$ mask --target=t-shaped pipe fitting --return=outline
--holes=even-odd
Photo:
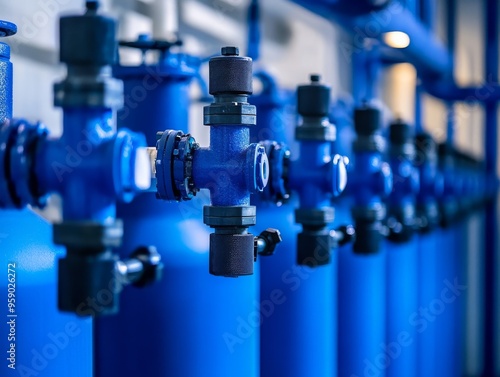
[[[392,123],[389,128],[389,162],[394,176],[393,178],[394,188],[387,200],[388,207],[387,224],[389,230],[388,239],[397,242],[405,242],[410,240],[414,232],[416,221],[415,201],[417,193],[419,189],[419,178],[418,171],[413,165],[415,157],[414,134],[414,130],[412,126],[400,120]]]
[[[357,138],[353,146],[354,151],[355,167],[350,177],[348,188],[355,198],[356,205],[352,208],[352,214],[355,221],[356,235],[353,250],[359,253],[374,253],[379,251],[383,229],[382,224],[386,211],[382,199],[389,195],[392,190],[392,175],[390,167],[382,158],[385,141],[381,134],[381,111],[366,104],[355,110],[354,115],[354,126],[357,133]]]
[[[257,250],[253,234],[248,233],[247,229],[256,224],[256,207],[250,205],[250,193],[263,190],[269,178],[269,165],[264,146],[257,144],[250,144],[249,127],[256,125],[256,108],[248,103],[247,98],[252,92],[252,60],[247,57],[240,57],[236,47],[223,47],[220,55],[211,59],[209,63],[209,91],[214,97],[214,103],[204,107],[204,124],[211,127],[210,134],[210,147],[200,147],[192,137],[179,131],[167,130],[159,135],[155,164],[158,198],[169,200],[189,200],[200,189],[204,188],[210,191],[211,205],[204,208],[204,223],[216,230],[210,237],[210,255],[209,270],[212,275],[235,277],[252,274]]]

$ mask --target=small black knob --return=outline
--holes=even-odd
[[[94,12],[98,10],[99,6],[99,1],[97,0],[87,0],[86,3],[86,7],[87,11],[94,11]]]
[[[310,117],[324,117],[328,115],[330,102],[330,87],[320,83],[320,75],[316,74],[312,74],[310,77],[310,84],[298,86],[297,99],[298,113],[303,116]]]
[[[414,136],[414,128],[409,125],[401,120],[398,120],[390,125],[389,132],[389,139],[392,145],[401,145],[409,143],[412,143]]]
[[[161,256],[153,245],[147,247],[139,247],[131,254],[131,258],[140,261],[142,264],[143,269],[139,279],[133,282],[133,285],[137,287],[143,287],[147,285],[152,284],[161,280],[163,273],[164,266],[161,260]]]
[[[209,60],[209,93],[212,95],[248,95],[252,93],[252,80],[253,76],[252,69],[252,59],[246,57],[238,56],[239,52],[237,47],[228,46],[221,49],[221,56],[217,56]]]
[[[333,244],[332,238],[326,229],[320,230],[305,230],[298,234],[297,235],[297,264],[308,266],[312,268],[329,264],[331,259],[330,255]]]
[[[381,129],[381,113],[379,109],[365,105],[359,108],[355,109],[354,116],[354,126],[357,134],[360,135],[368,136],[372,135],[376,132]]]
[[[238,47],[230,46],[226,46],[228,47],[222,47],[221,50],[221,55],[224,56],[239,56],[239,51]]]
[[[260,234],[257,238],[257,250],[260,255],[265,256],[269,256],[273,254],[277,245],[282,242],[282,238],[279,230],[271,228],[267,228],[267,229],[260,233]]]
[[[62,17],[60,20],[60,61],[69,65],[84,66],[94,66],[98,67],[114,64],[117,56],[116,23],[114,19],[97,14],[98,2],[87,1],[87,11],[85,15],[69,16]]]
[[[355,230],[354,226],[350,225],[344,225],[337,228],[334,232],[336,241],[338,246],[342,246],[353,241],[355,236]]]
[[[435,142],[430,134],[424,132],[416,135],[415,140],[415,147],[419,154],[420,154],[424,157],[428,156],[431,154],[435,154],[436,152],[437,147],[436,142]]]
[[[356,236],[354,240],[353,247],[353,252],[360,254],[370,254],[379,253],[380,247],[383,237],[382,233],[383,229],[382,224],[380,220],[356,220]]]

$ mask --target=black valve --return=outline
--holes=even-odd
[[[58,306],[61,311],[71,312],[84,316],[98,316],[118,313],[119,307],[119,294],[123,286],[131,284],[141,288],[162,278],[163,266],[160,255],[154,247],[140,247],[132,253],[130,259],[121,261],[116,253],[111,250],[120,245],[123,232],[122,224],[119,220],[114,223],[105,225],[96,223],[66,222],[54,225],[54,243],[66,246],[67,252],[66,256],[59,260],[58,279]]]
[[[119,273],[122,275],[127,284],[133,285],[137,287],[144,287],[154,283],[160,281],[163,275],[163,264],[161,261],[161,256],[155,247],[151,246],[147,247],[143,246],[138,248],[130,255],[130,259],[123,261],[118,261],[117,265]]]
[[[123,83],[111,77],[111,66],[115,64],[117,59],[116,21],[112,18],[101,15],[98,11],[99,5],[98,1],[86,1],[86,12],[82,15],[72,15],[61,17],[59,22],[60,56],[60,62],[67,64],[67,76],[62,82],[54,84],[54,105],[60,107],[101,107],[117,109],[123,107]]]
[[[172,47],[179,47],[183,45],[183,41],[181,39],[169,40],[159,40],[151,38],[148,34],[142,34],[134,41],[119,41],[119,46],[137,49],[141,51],[143,55],[143,60],[147,51],[160,51],[161,53],[165,53],[169,51]]]
[[[262,232],[261,232],[259,236],[255,237],[255,258],[257,254],[263,256],[269,256],[273,254],[277,245],[282,242],[281,234],[279,230],[272,228],[268,228]]]
[[[345,245],[354,241],[355,235],[355,229],[353,225],[343,225],[335,229],[330,231],[330,234],[333,239],[338,247],[344,246]]]

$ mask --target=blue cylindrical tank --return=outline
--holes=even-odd
[[[410,243],[387,245],[387,328],[385,344],[391,362],[387,370],[387,376],[400,376],[402,372],[407,376],[417,376],[417,349],[416,328],[410,324],[410,319],[414,312],[418,310],[418,242],[415,237]]]
[[[297,195],[292,194],[291,198],[281,206],[271,203],[254,201],[258,208],[258,231],[270,226],[277,227],[281,231],[283,240],[272,257],[260,257],[260,300],[262,308],[261,341],[260,355],[261,359],[261,377],[284,376],[290,377],[309,376],[334,376],[336,368],[334,354],[334,347],[336,340],[334,331],[336,291],[335,285],[336,257],[333,251],[330,264],[313,268],[297,265],[297,234],[302,230],[295,222],[294,211],[299,205]],[[296,152],[296,145],[292,144],[295,121],[294,96],[290,93],[282,93],[268,81],[269,77],[264,76],[264,90],[260,95],[250,98],[250,102],[257,106],[258,121],[257,126],[252,129],[252,142],[267,139],[291,144],[292,153]]]
[[[419,189],[419,183],[418,172],[413,165],[416,157],[414,141],[414,128],[401,120],[397,120],[390,125],[388,132],[389,145],[388,152],[389,161],[393,173],[394,187],[387,200],[388,210],[387,226],[389,231],[388,240],[386,244],[387,256],[387,279],[386,283],[387,317],[387,324],[385,344],[389,361],[386,373],[387,377],[398,377],[402,375],[409,377],[417,377],[417,334],[415,328],[409,323],[409,319],[418,307],[418,243],[414,235],[416,220],[416,195]]]
[[[203,206],[208,204],[208,195],[201,191],[193,200],[181,203],[169,203],[157,200],[154,193],[146,193],[136,198],[130,205],[118,205],[118,216],[124,220],[125,228],[121,255],[126,256],[136,247],[142,245],[155,245],[162,256],[165,267],[163,279],[152,287],[140,290],[133,288],[124,291],[120,313],[117,317],[98,319],[95,330],[97,353],[96,376],[211,376],[232,377],[241,373],[251,377],[258,375],[259,366],[258,348],[259,332],[258,271],[253,275],[235,279],[211,276],[208,271],[209,229],[202,221]],[[171,129],[187,131],[190,102],[189,93],[190,82],[199,68],[199,60],[180,54],[165,53],[158,64],[133,67],[117,66],[114,71],[115,76],[123,80],[125,85],[125,107],[118,115],[118,126],[145,132],[150,147],[156,145],[156,132]]]
[[[386,338],[386,251],[381,232],[381,221],[386,213],[381,201],[382,197],[387,196],[392,189],[392,177],[389,166],[382,160],[382,150],[380,141],[381,119],[379,110],[366,104],[354,111],[354,122],[357,138],[353,145],[354,168],[351,167],[347,188],[350,195],[353,222],[356,228],[355,244],[340,248],[338,258],[338,375],[351,377],[372,376],[384,376],[391,360],[384,342]]]
[[[365,376],[383,376],[388,366],[390,361],[387,355],[388,350],[384,348],[385,332],[385,305],[386,295],[385,291],[386,255],[384,248],[375,254],[357,254],[353,252],[352,247],[348,245],[339,249],[338,254],[338,341],[338,376],[360,377]]]
[[[0,244],[2,268],[5,274],[0,285],[1,292],[5,292],[5,309],[1,329],[3,336],[0,344],[5,356],[1,374],[7,376],[22,375],[26,376],[31,375],[92,377],[92,322],[90,318],[84,319],[59,312],[57,308],[57,259],[64,255],[64,249],[54,245],[52,241],[52,225],[30,210],[16,211],[0,211]],[[13,69],[10,59],[10,48],[7,44],[0,42],[0,123],[12,117],[12,79]],[[16,25],[0,20],[0,36],[15,34]]]

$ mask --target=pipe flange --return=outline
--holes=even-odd
[[[306,119],[304,123],[295,129],[295,136],[296,140],[307,141],[336,141],[336,128],[331,124],[327,120],[326,124],[320,119],[316,120],[315,124],[309,124],[309,120]]]
[[[223,125],[225,126],[229,125],[240,126],[251,126],[256,125],[256,106],[246,103],[242,103],[243,99],[235,96],[234,102],[231,102],[231,97],[224,100],[228,102],[222,102],[214,103],[209,106],[204,106],[204,125],[211,126]]]
[[[368,221],[380,221],[384,219],[386,215],[386,206],[382,203],[376,203],[371,206],[357,206],[352,208],[352,215],[355,220]]]
[[[54,106],[59,107],[103,107],[113,109],[118,109],[123,107],[123,85],[122,81],[111,78],[104,78],[97,76],[76,76],[68,75],[68,79],[54,85]]]
[[[44,193],[37,192],[38,188],[34,177],[33,168],[34,163],[33,158],[35,154],[34,152],[39,142],[47,138],[49,131],[43,124],[32,125],[23,120],[13,121],[13,126],[17,128],[17,135],[15,144],[10,152],[11,178],[15,194],[19,208],[29,205],[35,206],[41,208],[45,206],[47,198]]]
[[[168,130],[158,135],[160,137],[157,143],[157,157],[155,163],[157,183],[157,198],[172,201],[188,200],[195,196],[198,190],[195,188],[192,173],[193,153],[199,148],[194,139],[188,134],[184,134],[180,131]]]
[[[438,227],[440,222],[440,217],[438,203],[434,200],[419,204],[417,204],[416,211],[416,225],[419,231],[423,233],[426,233]]]
[[[48,130],[41,124],[32,125],[24,120],[8,120],[0,129],[0,207],[5,208],[22,208],[29,204],[34,206],[43,207],[45,204],[45,194],[39,192],[33,174],[33,162],[32,157],[39,141],[46,138],[48,134]]]
[[[12,195],[12,183],[10,177],[11,172],[10,169],[10,151],[15,142],[15,137],[17,132],[16,128],[12,126],[10,121],[6,121],[0,128],[0,208],[18,208],[17,202]]]
[[[224,227],[242,227],[244,228],[252,226],[256,224],[256,206],[205,206],[203,209],[203,220],[205,224],[213,228]]]
[[[331,260],[331,251],[335,244],[328,230],[324,228],[319,229],[305,229],[301,232],[297,234],[297,252],[296,261],[298,265],[304,265],[313,268],[329,264]]]
[[[117,219],[112,223],[101,224],[103,223],[80,221],[65,221],[54,225],[53,230],[53,240],[55,244],[63,245],[79,254],[86,255],[100,254],[107,249],[113,247],[120,247],[123,235],[123,224],[121,220]]]
[[[360,135],[353,143],[353,151],[358,152],[378,152],[383,153],[386,147],[386,143],[382,135],[378,134],[374,134],[368,136]]]
[[[400,157],[409,160],[413,161],[414,160],[416,156],[416,152],[415,145],[412,143],[406,143],[399,145],[391,144],[389,150],[389,154],[395,157]]]
[[[247,149],[246,160],[250,174],[247,175],[247,185],[251,193],[252,192],[262,192],[268,184],[270,172],[268,157],[266,153],[265,147],[261,144],[254,143],[249,145]]]
[[[300,208],[295,210],[295,222],[306,226],[323,227],[333,222],[334,220],[335,212],[333,207],[324,207],[315,209],[311,208],[305,209]]]
[[[274,202],[279,205],[287,202],[290,197],[290,191],[288,187],[288,172],[291,154],[289,149],[284,144],[273,141],[264,141],[260,143],[264,145],[269,160],[270,172],[269,183],[262,192],[262,196],[265,200]]]
[[[14,24],[13,23],[1,20],[0,21],[0,37],[6,37],[11,36],[17,33],[17,26]]]
[[[173,164],[173,175],[175,184],[181,196],[182,200],[188,200],[195,196],[198,190],[195,187],[192,174],[193,166],[193,154],[199,147],[194,138],[189,133],[180,137],[180,139],[177,144],[177,148],[173,150],[174,159]]]

